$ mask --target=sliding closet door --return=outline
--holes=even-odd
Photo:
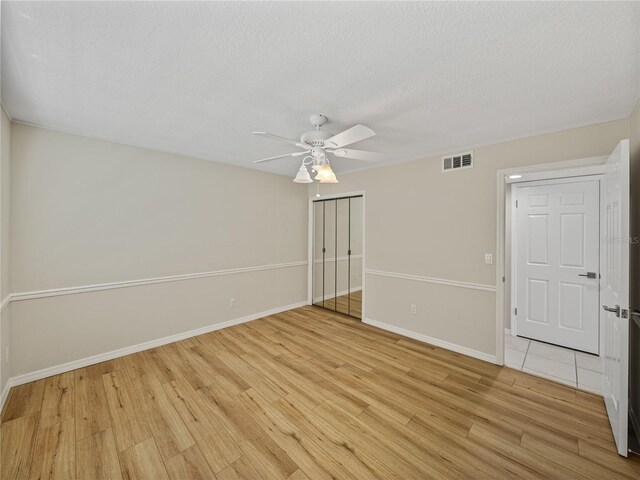
[[[349,299],[349,315],[362,319],[362,288],[363,266],[363,237],[364,233],[363,208],[363,197],[353,197],[348,199],[350,204],[349,206],[350,218],[349,224],[350,228],[350,235],[349,244],[350,248],[349,277],[350,290]]]
[[[362,197],[346,197],[337,199],[315,201],[313,205],[314,220],[312,280],[313,304],[336,312],[361,318],[362,258],[362,226]]]
[[[336,302],[336,311],[349,315],[349,278],[350,274],[349,253],[350,217],[350,198],[337,199],[337,236],[336,240],[337,258],[335,263],[336,267],[336,289],[337,293]]]
[[[325,237],[324,218],[325,202],[313,202],[313,243],[312,286],[313,304],[324,307],[324,278],[325,274],[324,269],[324,253]]]
[[[324,269],[324,307],[332,310],[336,310],[336,288],[337,282],[336,259],[337,253],[336,242],[338,233],[337,226],[337,200],[329,200],[324,202],[325,206],[324,210],[325,246]]]

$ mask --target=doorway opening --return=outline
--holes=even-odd
[[[362,193],[332,197],[326,197],[311,200],[310,220],[311,224],[310,269],[311,283],[310,304],[356,318],[362,319],[364,272],[364,199]]]
[[[505,365],[576,388],[602,395],[602,362],[600,358],[600,297],[600,195],[602,174],[516,182],[510,185],[509,226],[510,308],[506,316],[505,343]]]

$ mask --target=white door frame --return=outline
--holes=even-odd
[[[308,262],[307,285],[307,305],[313,305],[313,271],[314,261],[313,257],[314,237],[314,211],[313,207],[314,201],[328,199],[358,196],[362,196],[362,270],[361,275],[362,291],[361,304],[362,322],[366,318],[365,313],[365,306],[366,288],[365,290],[366,248],[365,236],[366,230],[366,198],[365,191],[350,192],[322,195],[309,197],[308,202]]]
[[[599,156],[580,159],[554,162],[496,170],[496,177],[497,181],[496,254],[497,261],[496,269],[496,364],[504,365],[505,341],[505,311],[509,311],[511,307],[511,296],[505,296],[505,284],[511,285],[511,271],[505,268],[506,262],[512,263],[510,257],[506,258],[506,247],[511,241],[511,227],[507,232],[505,218],[506,213],[511,216],[511,202],[507,203],[506,198],[507,193],[511,194],[511,185],[517,183],[584,176],[600,175],[604,173],[604,163],[609,156]],[[513,175],[520,175],[520,178],[508,178]]]
[[[515,314],[513,306],[516,302],[517,296],[517,260],[517,212],[515,206],[519,187],[540,186],[580,182],[597,180],[600,186],[599,191],[602,192],[603,174],[596,174],[570,176],[552,178],[544,180],[523,181],[520,179],[511,182],[510,215],[511,221],[510,225],[511,231],[506,231],[506,238],[510,237],[511,250],[509,251],[511,258],[510,265],[511,265],[509,278],[510,290],[510,307],[509,311],[510,325],[510,335],[517,336],[517,327]],[[598,204],[599,232],[602,226],[602,222],[600,208],[600,192]],[[599,241],[599,257],[598,266],[599,266],[602,253],[601,245]],[[600,312],[599,308],[600,302],[598,302],[598,319],[600,316]]]

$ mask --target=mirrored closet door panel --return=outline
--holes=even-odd
[[[312,278],[312,304],[320,306],[324,306],[324,243],[325,239],[324,224],[324,216],[325,202],[313,202],[313,235]]]
[[[335,260],[336,278],[336,311],[349,315],[349,280],[350,276],[349,255],[349,218],[350,214],[349,203],[349,199],[337,199],[337,230],[338,234],[336,239],[337,255]]]
[[[362,319],[362,293],[363,265],[363,237],[364,233],[363,210],[363,199],[360,195],[359,197],[353,197],[349,199],[350,205],[350,243],[350,280],[349,315]]]
[[[324,290],[323,288],[324,307],[332,310],[336,310],[336,295],[337,273],[335,267],[335,259],[337,254],[336,241],[338,232],[337,229],[337,200],[329,200],[324,202],[325,206],[324,211],[325,249],[323,264],[323,278]]]
[[[316,200],[313,204],[313,247],[312,282],[313,304],[324,308],[361,319],[363,261],[362,256],[363,201],[361,196],[334,199]]]

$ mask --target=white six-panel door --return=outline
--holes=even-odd
[[[605,164],[602,206],[603,229],[602,236],[602,323],[603,394],[608,415],[619,455],[627,456],[628,406],[629,325],[629,212],[630,190],[629,153],[629,140],[622,140]]]
[[[515,258],[516,264],[516,331],[517,335],[592,353],[599,353],[599,180],[584,180],[529,186],[517,186],[517,194]]]

